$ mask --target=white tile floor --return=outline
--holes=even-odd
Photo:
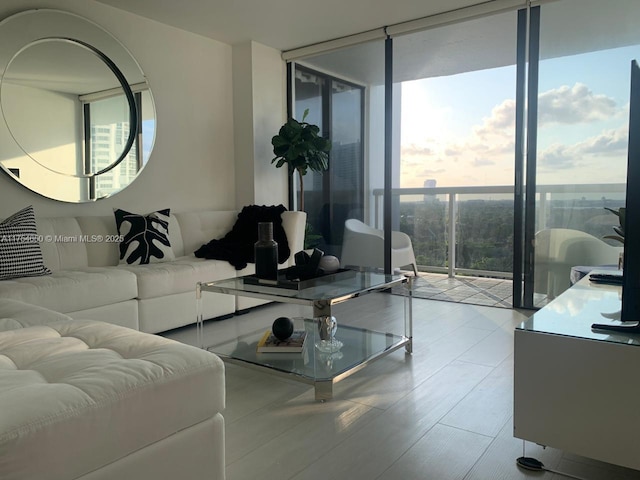
[[[325,403],[315,402],[312,387],[235,365],[226,365],[227,407],[225,411],[227,479],[296,480],[335,479],[363,480],[460,479],[470,480],[546,478],[556,480],[567,478],[554,474],[519,470],[514,461],[523,454],[523,442],[512,437],[513,359],[513,330],[526,316],[511,309],[414,299],[414,353],[395,352],[337,384],[334,389],[334,399]],[[394,330],[401,328],[402,297],[384,294],[371,294],[337,306],[335,313],[340,322]],[[571,473],[588,480],[640,479],[640,472],[626,469],[528,443],[525,454],[541,460],[546,467]],[[300,314],[299,307],[270,305],[231,319],[205,323],[205,338],[214,339],[230,329],[267,326],[278,316]],[[195,329],[190,327],[167,334],[172,338],[189,343],[195,342]]]

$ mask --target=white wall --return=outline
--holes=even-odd
[[[110,198],[87,204],[69,204],[43,198],[26,189],[5,175],[0,174],[0,219],[27,205],[33,204],[38,216],[97,215],[109,215],[115,207],[142,213],[168,207],[175,211],[203,209],[236,209],[232,83],[232,50],[231,46],[130,14],[90,0],[1,0],[0,5],[0,19],[23,10],[35,8],[54,8],[75,13],[95,22],[116,37],[134,56],[147,76],[154,98],[157,116],[157,129],[155,146],[148,164],[131,186]]]
[[[233,46],[233,63],[235,151],[236,163],[236,203],[240,205],[255,204],[262,205],[281,204],[288,205],[288,180],[286,167],[278,169],[270,163],[273,156],[271,139],[279,130],[286,118],[286,68],[279,51],[252,41]]]

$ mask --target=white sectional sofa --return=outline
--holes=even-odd
[[[156,333],[194,323],[196,315],[195,283],[254,273],[253,264],[238,272],[227,261],[199,259],[194,256],[194,251],[214,238],[221,238],[232,229],[239,211],[203,211],[171,214],[169,226],[169,239],[176,259],[168,262],[134,266],[118,265],[119,259],[116,224],[113,216],[96,216],[37,218],[37,225],[45,266],[52,271],[51,275],[17,278],[0,281],[0,298],[10,298],[65,314],[73,318],[100,320],[150,333]],[[254,305],[255,301],[207,292],[203,305],[205,319],[231,314]],[[287,211],[282,214],[283,226],[288,239],[291,256],[280,268],[294,264],[293,254],[303,249],[306,216],[304,212]]]
[[[9,299],[0,299],[0,473],[2,480],[70,480],[148,480],[223,480],[225,476],[224,421],[221,413],[225,407],[225,386],[224,365],[218,357],[206,351],[157,336],[101,322],[76,319],[50,310]]]

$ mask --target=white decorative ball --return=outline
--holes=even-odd
[[[332,273],[337,271],[340,267],[340,263],[337,257],[329,255],[325,255],[321,257],[319,264],[319,268],[323,270],[326,273]]]

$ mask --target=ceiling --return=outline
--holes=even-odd
[[[102,3],[169,25],[233,45],[252,40],[279,50],[284,51],[407,21],[490,1],[480,0],[287,0],[96,0]]]
[[[492,3],[497,0],[308,0],[97,0],[98,2],[232,45],[252,40],[281,51],[285,51],[471,6]],[[510,11],[448,26],[444,29],[426,30],[415,35],[398,36],[394,42],[394,80],[401,81],[460,73],[474,70],[515,64],[516,30],[516,11]],[[640,32],[636,26],[637,0],[616,0],[618,8],[613,11],[602,0],[574,0],[553,2],[543,9],[541,28],[541,58],[550,58],[640,43]],[[304,58],[302,62],[313,68],[340,74],[341,78],[372,85],[384,83],[384,42],[379,41],[357,45],[348,49]],[[572,29],[568,36],[566,25],[581,25],[581,29]]]

